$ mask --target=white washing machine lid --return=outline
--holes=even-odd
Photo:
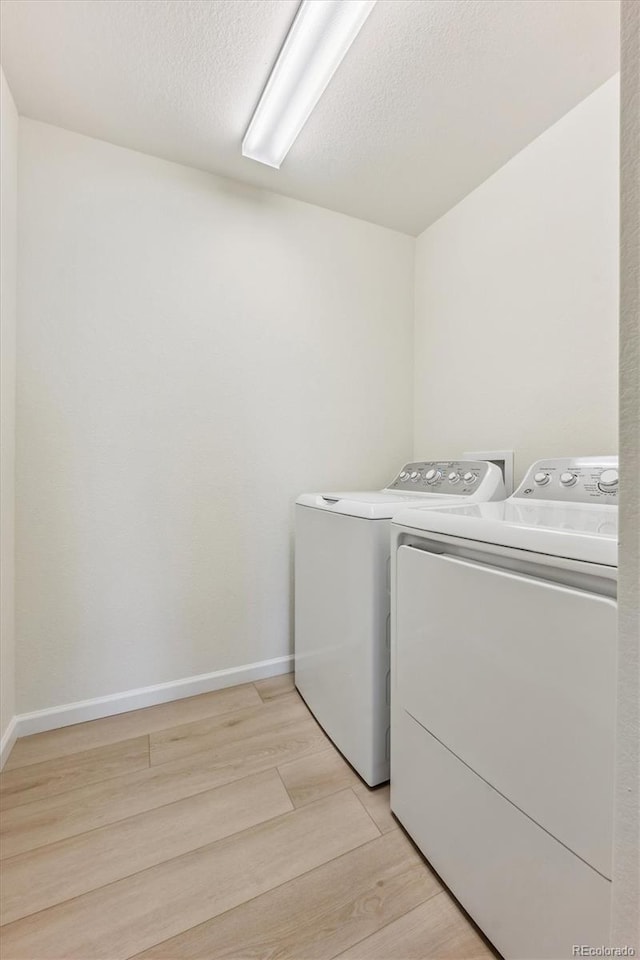
[[[397,512],[393,519],[396,525],[417,530],[448,535],[461,539],[504,546],[558,557],[617,567],[618,517],[617,506],[579,503],[562,503],[555,501],[533,501],[512,497],[503,502],[485,502],[456,506],[452,505],[423,510],[418,506]]]
[[[504,487],[500,470],[495,464],[484,461],[461,460],[457,461],[413,461],[405,465],[393,481],[385,489],[374,491],[330,492],[303,494],[296,501],[297,505],[370,520],[389,520],[400,510],[412,506],[432,507],[455,502],[471,502],[495,499],[504,495]]]
[[[296,501],[297,505],[327,511],[338,514],[372,520],[392,519],[398,512],[411,506],[428,507],[454,502],[454,497],[429,493],[411,493],[403,494],[396,492],[376,491],[368,492],[334,492],[303,494]]]

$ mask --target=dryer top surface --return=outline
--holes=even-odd
[[[617,567],[618,510],[616,506],[546,501],[529,501],[512,496],[508,501],[462,505],[445,505],[426,511],[417,506],[398,512],[394,518],[395,524],[416,530],[450,535],[460,539],[489,543],[544,554]]]

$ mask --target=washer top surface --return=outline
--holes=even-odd
[[[399,512],[393,517],[396,525],[423,531],[444,534],[467,540],[494,544],[564,558],[617,567],[618,512],[617,507],[617,458],[600,457],[539,461],[533,464],[515,494],[504,502],[439,506],[426,512],[417,505]]]
[[[411,506],[432,507],[454,502],[470,503],[502,498],[505,494],[501,471],[495,464],[485,461],[419,461],[406,464],[390,484],[381,491],[332,492],[303,494],[295,501],[298,505],[350,516],[373,520],[390,519],[403,509]]]

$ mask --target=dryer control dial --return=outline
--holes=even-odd
[[[466,472],[463,477],[464,482],[468,484],[472,484],[476,482],[477,478],[475,474],[471,472]]]
[[[619,475],[617,470],[613,469],[607,469],[602,472],[599,479],[598,486],[599,489],[604,492],[612,492],[616,490],[619,480]]]
[[[551,458],[538,461],[531,466],[514,495],[518,499],[554,501],[567,504],[574,503],[606,505],[606,509],[617,504],[618,488],[618,462],[615,456],[604,455],[599,457],[577,457]]]
[[[425,473],[424,478],[426,479],[427,483],[432,484],[438,481],[441,477],[441,473],[438,469],[431,468]]]
[[[454,484],[459,482],[461,478],[459,473],[454,471],[449,473],[447,478],[450,483]]]

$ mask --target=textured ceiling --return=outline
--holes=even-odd
[[[618,0],[380,0],[280,170],[268,169],[240,156],[241,138],[296,9],[298,0],[2,0],[2,63],[21,114],[88,135],[253,184],[413,234],[420,232],[618,70]]]

